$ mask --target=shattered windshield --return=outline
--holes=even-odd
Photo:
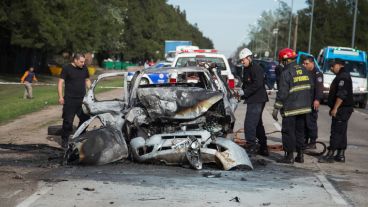
[[[202,65],[205,63],[210,64],[215,63],[218,68],[222,70],[226,70],[226,66],[224,61],[223,58],[213,57],[198,56],[194,57],[184,57],[178,58],[177,62],[175,66],[176,67],[186,67]]]

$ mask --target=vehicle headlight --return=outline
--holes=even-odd
[[[362,92],[366,91],[366,88],[361,87],[360,86],[359,91]]]
[[[329,83],[325,83],[323,84],[325,88],[330,88],[330,84]]]
[[[193,141],[195,142],[192,142],[190,146],[191,146],[192,149],[196,149],[199,148],[199,144],[198,141]]]

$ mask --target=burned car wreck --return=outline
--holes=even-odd
[[[66,163],[97,164],[105,164],[129,157],[137,162],[146,163],[163,163],[169,165],[189,165],[195,169],[202,169],[202,165],[208,163],[216,164],[225,171],[235,168],[253,168],[246,151],[225,136],[233,131],[235,120],[234,112],[236,108],[237,102],[219,76],[216,69],[206,69],[194,67],[186,68],[170,68],[143,70],[136,73],[128,85],[125,72],[101,74],[86,95],[83,102],[83,111],[91,115],[91,119],[80,126],[71,139],[65,157]],[[122,99],[107,100],[101,101],[96,99],[94,90],[101,79],[121,76],[124,83]],[[169,80],[163,83],[149,84],[142,84],[141,79],[147,73],[157,73],[161,75],[168,75]],[[99,122],[97,127],[90,129],[93,122]]]

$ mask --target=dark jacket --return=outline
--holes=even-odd
[[[277,88],[279,88],[279,85],[281,74],[284,70],[284,66],[282,64],[278,64],[275,68],[276,82]]]
[[[265,76],[264,71],[258,64],[252,63],[251,64],[248,68],[244,68],[243,80],[243,84],[242,87],[244,91],[245,103],[263,103],[268,101],[268,96],[265,87]]]
[[[287,65],[281,75],[280,80],[280,87],[276,97],[275,108],[277,109],[281,109],[281,113],[284,117],[297,115],[302,114],[311,113],[311,90],[313,86],[313,82],[309,72],[302,66],[297,64],[296,62],[293,62]]]
[[[345,68],[341,68],[339,72],[334,79],[331,84],[328,99],[328,107],[333,108],[335,104],[337,98],[339,98],[343,100],[342,105],[339,107],[352,107],[354,106],[353,93],[352,80],[350,74],[350,73],[345,71]]]
[[[311,90],[312,99],[312,103],[315,100],[321,101],[323,98],[323,92],[324,88],[323,83],[323,73],[322,73],[316,69],[315,68],[312,72],[311,70],[311,75],[314,85],[312,92]]]

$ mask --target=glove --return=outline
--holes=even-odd
[[[278,112],[279,110],[278,109],[274,109],[272,113],[272,116],[275,121],[278,121],[278,117],[276,116],[278,116]]]

